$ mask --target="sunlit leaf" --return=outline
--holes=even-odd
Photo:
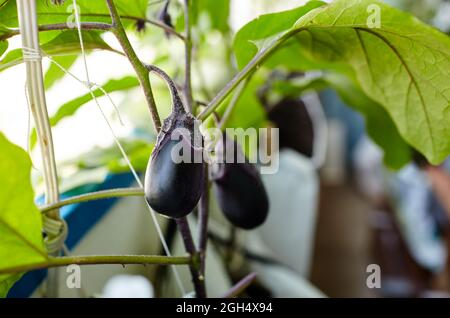
[[[42,227],[41,214],[34,203],[34,194],[32,189],[30,176],[31,170],[31,161],[26,152],[19,147],[9,142],[4,135],[0,133],[0,177],[1,181],[0,202],[0,269],[46,261],[47,257],[41,233]],[[0,297],[5,297],[12,284],[21,276],[16,274],[12,275],[0,274]]]
[[[56,125],[63,119],[67,117],[71,116],[81,107],[88,102],[92,100],[92,96],[89,92],[62,105],[58,110],[55,115],[50,118],[50,122],[52,126]],[[136,77],[132,76],[127,76],[120,79],[112,79],[110,80],[102,86],[107,93],[111,93],[117,91],[121,91],[130,89],[139,86],[139,83]],[[37,131],[33,130],[30,141],[31,145],[34,146],[36,142],[36,132]],[[94,96],[98,97],[103,96],[103,92],[98,88],[93,91]]]
[[[37,1],[38,25],[53,24],[67,24],[73,28],[75,25],[75,11],[73,5],[73,1],[66,1],[61,5],[54,5],[49,1]],[[80,20],[83,22],[93,22],[110,23],[111,21],[106,1],[76,0],[79,7],[79,12],[81,16]],[[147,4],[147,0],[115,0],[114,2],[119,12],[119,14],[123,16],[122,21],[125,27],[135,23],[137,19],[146,19]],[[14,29],[18,29],[18,18],[16,0],[9,0],[0,6],[0,21],[6,28]],[[40,40],[46,42],[58,35],[60,31],[46,31],[40,33]],[[9,36],[10,31],[6,29],[0,29],[0,38]]]
[[[96,147],[90,151],[79,156],[76,160],[78,166],[83,169],[91,169],[99,167],[107,167],[110,172],[115,173],[121,173],[130,171],[130,169],[122,154],[116,145],[112,144],[111,146],[106,148],[102,147]],[[134,169],[139,172],[144,172],[147,166],[150,155],[153,149],[153,144],[148,142],[147,140],[135,139],[131,140],[129,138],[120,140],[122,146],[127,154]]]
[[[283,65],[292,64],[301,69],[319,69],[332,70],[348,77],[360,88],[365,95],[385,109],[394,122],[401,136],[410,144],[425,155],[429,161],[436,164],[442,162],[450,153],[450,43],[450,38],[446,35],[412,17],[379,1],[369,0],[337,0],[302,15],[289,27],[286,18],[296,10],[282,13],[275,13],[252,21],[237,34],[234,46],[239,66],[243,66],[259,51],[274,53],[278,47],[298,54],[298,58],[284,59]],[[367,9],[375,4],[381,16],[381,24],[379,28],[371,28],[368,21],[372,12]],[[253,44],[258,41],[259,48]],[[384,151],[394,151],[392,148]]]
[[[42,51],[49,56],[58,56],[76,53],[80,52],[80,42],[78,37],[78,33],[74,30],[68,30],[62,32],[56,37],[41,46]],[[117,52],[113,49],[101,38],[99,33],[95,31],[82,31],[85,50],[90,50],[99,49]],[[22,49],[15,49],[8,52],[0,62],[0,72],[10,67],[14,66],[23,62],[23,58]]]
[[[0,41],[0,58],[7,49],[8,47],[8,42],[6,41]]]

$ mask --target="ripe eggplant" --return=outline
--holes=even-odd
[[[299,99],[284,98],[279,102],[271,107],[267,117],[279,128],[279,145],[281,149],[286,148],[291,148],[308,157],[313,157],[313,151],[314,129],[312,120],[303,101]]]
[[[199,130],[198,122],[193,115],[187,112],[184,107],[174,85],[169,83],[171,90],[173,102],[173,109],[171,114],[164,122],[158,136],[156,145],[152,153],[147,169],[145,179],[145,199],[152,209],[163,215],[174,218],[180,218],[186,216],[194,209],[202,195],[205,169],[203,159],[197,160],[199,153],[201,156],[203,138]],[[174,155],[177,155],[176,149],[188,150],[187,160],[181,161],[175,159]],[[181,140],[174,140],[172,137],[175,132]],[[179,148],[181,142],[184,144],[184,148]]]
[[[255,166],[248,162],[237,143],[225,136],[217,143],[216,154],[220,160],[211,166],[211,178],[214,182],[214,187],[219,206],[227,219],[234,225],[240,228],[247,229],[253,229],[263,224],[267,217],[269,208],[269,202],[267,194],[259,173]],[[228,151],[233,151],[230,155],[226,156]],[[233,157],[233,161],[228,159]]]

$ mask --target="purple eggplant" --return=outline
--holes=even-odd
[[[147,169],[145,179],[145,198],[152,209],[163,215],[174,218],[180,218],[185,216],[191,212],[196,206],[202,194],[205,170],[204,163],[201,157],[203,139],[198,127],[198,123],[194,116],[186,111],[181,101],[175,88],[171,86],[173,101],[173,110],[170,116],[165,120],[158,136],[156,145],[152,153]],[[188,155],[183,157],[188,159],[181,162],[177,156],[177,150],[183,144],[182,152],[187,151]],[[178,137],[174,138],[176,132]]]
[[[267,217],[269,208],[269,202],[267,194],[259,173],[255,166],[248,162],[247,158],[243,155],[239,146],[236,142],[224,136],[224,138],[218,142],[216,149],[216,155],[220,161],[213,164],[211,168],[211,178],[214,182],[214,187],[218,203],[225,216],[231,223],[237,227],[245,229],[253,229],[263,224]]]

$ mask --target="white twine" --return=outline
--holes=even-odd
[[[35,50],[37,49],[26,47],[22,47],[23,60],[26,62],[29,61],[38,61],[42,59],[42,56],[40,50]]]
[[[68,229],[66,221],[63,219],[54,219],[44,216],[43,221],[43,229],[47,236],[44,240],[45,245],[48,253],[53,254],[58,253],[63,247],[68,234]]]

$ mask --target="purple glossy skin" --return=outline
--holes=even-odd
[[[223,176],[220,180],[216,180],[215,189],[218,202],[226,218],[234,225],[240,228],[247,229],[253,229],[263,224],[267,218],[269,207],[269,203],[267,194],[261,180],[246,172],[242,164],[227,164],[226,170]]]
[[[202,194],[204,175],[204,167],[203,163],[173,163],[171,156],[172,148],[179,142],[170,140],[161,148],[156,156],[152,158],[146,173],[146,180],[150,180],[145,188],[145,197],[149,205],[157,212],[166,216],[174,218],[180,218],[189,214],[196,206]]]
[[[194,156],[195,151],[202,151],[201,146],[203,139],[196,124],[196,120],[192,114],[186,112],[173,82],[169,81],[169,84],[173,99],[173,109],[171,114],[164,122],[158,136],[156,145],[147,168],[145,179],[145,198],[150,207],[158,213],[173,218],[180,218],[189,214],[196,206],[202,194],[204,188],[203,186],[205,169],[203,160],[199,163],[195,163]],[[181,142],[186,143],[191,151],[190,161],[177,163],[172,159],[172,151],[176,145]],[[188,132],[190,136],[183,136],[183,141],[180,139],[172,140],[172,133],[178,129],[182,129]],[[197,142],[193,141],[197,138]]]
[[[267,217],[269,209],[269,202],[267,194],[258,171],[254,165],[247,162],[241,163],[220,163],[215,175],[213,173],[212,178],[215,182],[215,191],[219,205],[226,218],[234,225],[240,228],[247,229],[253,229],[263,224]],[[234,143],[228,140],[227,147],[231,147]],[[241,153],[236,156],[243,156]]]

